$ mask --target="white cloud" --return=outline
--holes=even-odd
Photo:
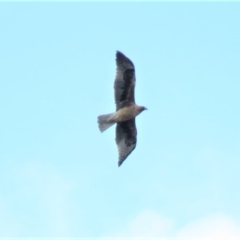
[[[4,202],[4,200],[1,196],[0,203],[0,227],[1,225],[0,232],[0,238],[10,237],[9,236],[10,233],[12,237],[13,236],[18,236],[22,232],[21,228],[23,227],[21,223],[22,222],[17,221],[9,212],[8,209],[10,209],[10,207],[6,200]]]
[[[226,216],[221,214],[217,214],[217,215],[210,216],[205,218],[189,224],[182,229],[176,234],[178,240],[179,239],[185,239],[206,240],[235,240],[240,239],[240,222],[237,222],[230,218]]]
[[[26,237],[36,235],[51,237],[66,237],[70,236],[72,231],[71,226],[71,217],[69,213],[71,209],[71,195],[74,184],[55,166],[45,162],[37,161],[29,161],[22,165],[18,166],[10,170],[9,174],[12,180],[10,194],[6,195],[4,200],[1,195],[0,198],[0,220],[0,225],[2,226],[0,230],[0,237]],[[7,203],[10,199],[10,204]]]
[[[144,238],[152,239],[154,238],[163,240],[207,240],[240,240],[240,223],[225,215],[221,214],[217,214],[203,218],[193,222],[187,224],[180,229],[175,230],[174,226],[174,222],[161,216],[161,215],[153,211],[144,211],[138,215],[131,221],[129,223],[122,232],[115,234],[114,237],[133,238],[139,239]]]
[[[150,210],[148,210],[141,213],[134,219],[133,219],[122,233],[117,234],[117,237],[138,237],[136,238],[143,237],[141,238],[150,237],[161,237],[165,236],[170,229],[171,225],[170,221],[168,219],[164,218],[155,212]]]
[[[70,206],[70,202],[69,197],[73,183],[68,180],[56,167],[50,164],[37,162],[39,163],[29,163],[24,167],[23,171],[25,175],[32,184],[30,186],[31,190],[33,191],[34,186],[38,188],[34,190],[35,197],[41,201],[42,208],[48,212],[48,217],[46,223],[48,230],[48,236],[59,237],[65,237],[69,236],[71,232],[70,225],[70,217],[68,213],[68,210]]]

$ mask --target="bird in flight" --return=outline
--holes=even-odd
[[[135,117],[143,111],[148,109],[143,106],[138,106],[135,102],[134,92],[135,84],[135,70],[134,65],[131,60],[118,50],[116,53],[116,66],[117,64],[116,75],[114,84],[115,98],[116,108],[116,112],[102,115],[98,116],[98,122],[100,131],[103,132],[104,131],[116,123],[116,142],[118,149],[119,160],[118,161],[118,166],[120,166],[123,162],[130,154],[134,150],[136,146],[137,138],[137,131],[135,123]]]

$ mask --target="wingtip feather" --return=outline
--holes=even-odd
[[[120,51],[116,51],[116,58],[117,66],[121,66],[127,69],[129,68],[130,69],[134,69],[134,65],[132,61],[125,55],[121,52]]]

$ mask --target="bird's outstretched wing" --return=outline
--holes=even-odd
[[[123,53],[117,51],[116,56],[116,61],[117,67],[116,76],[114,84],[115,96],[115,101],[117,110],[123,107],[129,106],[134,103],[135,103],[134,93],[135,83],[135,70],[134,65],[130,59],[126,57]]]
[[[137,131],[135,123],[135,118],[132,119],[124,122],[117,123],[116,132],[116,141],[118,149],[119,157],[118,166],[120,166],[123,162],[134,149],[135,149],[137,141]]]

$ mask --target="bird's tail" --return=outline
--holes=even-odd
[[[98,116],[98,122],[100,131],[102,132],[109,128],[110,127],[116,122],[112,121],[109,120],[111,116],[113,116],[114,113],[109,113],[111,114],[106,114]]]

